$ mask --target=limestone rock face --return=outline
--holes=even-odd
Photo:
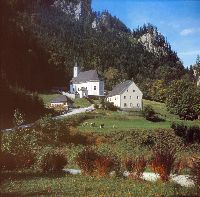
[[[164,40],[162,35],[155,31],[151,32],[148,32],[144,34],[139,38],[139,42],[141,42],[144,47],[150,52],[154,53],[158,55],[167,55],[167,51],[166,50],[168,47],[167,43],[164,41],[166,40]],[[163,42],[162,44],[160,43]]]
[[[75,19],[78,20],[82,17],[84,18],[85,16],[90,15],[92,11],[91,6],[91,0],[55,0],[53,4],[53,6],[57,8],[62,10],[66,14],[74,16]]]

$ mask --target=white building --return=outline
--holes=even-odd
[[[137,86],[133,81],[127,80],[115,86],[112,91],[108,94],[107,99],[107,101],[112,103],[116,106],[122,109],[133,109],[142,110],[142,100],[143,94]]]
[[[81,72],[80,71],[79,66],[78,68],[77,63],[74,68],[74,76],[71,81],[70,84],[70,93],[74,94],[78,94],[80,97],[81,98],[89,96],[104,96],[104,82],[97,72],[96,70],[92,70]]]

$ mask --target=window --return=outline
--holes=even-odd
[[[137,99],[139,99],[139,96],[137,96]]]
[[[96,86],[94,86],[94,90],[96,90]]]
[[[124,107],[127,107],[127,105],[128,104],[124,103]]]
[[[135,92],[135,90],[132,91]]]
[[[87,90],[87,86],[85,89]]]
[[[79,87],[78,90],[79,92]]]
[[[74,87],[73,89],[73,93],[75,91]]]
[[[140,107],[140,105],[141,104],[137,103],[137,107]]]
[[[128,93],[128,88],[127,91]]]
[[[126,99],[126,96],[124,96],[124,99]]]
[[[130,103],[130,107],[132,107],[132,103]]]
[[[115,99],[116,101],[116,96]]]
[[[130,98],[131,100],[131,95]]]

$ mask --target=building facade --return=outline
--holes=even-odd
[[[142,110],[143,106],[142,101],[143,94],[137,86],[133,81],[128,80],[128,81],[123,82],[115,86],[111,92],[109,93],[107,97],[107,101],[112,103],[116,106],[122,109],[131,109]]]
[[[70,84],[70,93],[73,94],[78,94],[80,98],[91,96],[104,96],[104,82],[102,78],[101,78],[96,70],[92,70],[81,72],[80,73],[80,69],[77,64],[76,64],[74,68],[74,76],[71,81]]]

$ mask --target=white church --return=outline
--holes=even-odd
[[[76,63],[74,67],[74,71],[72,80],[70,82],[70,93],[73,94],[78,94],[80,98],[91,96],[104,96],[104,82],[96,70],[91,70],[82,72],[81,73],[80,68],[77,63]]]

